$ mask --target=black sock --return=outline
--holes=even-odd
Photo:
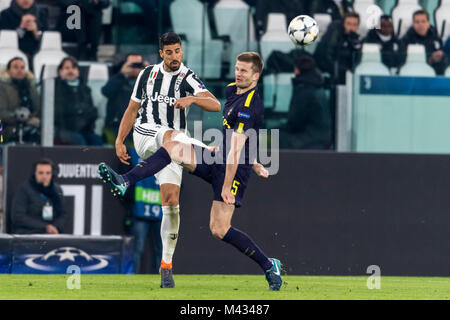
[[[272,263],[269,259],[248,235],[241,231],[231,226],[230,228],[222,240],[234,246],[240,251],[256,262],[265,272],[272,267]]]
[[[131,170],[122,176],[126,182],[133,185],[140,180],[152,176],[160,171],[165,167],[172,161],[168,153],[165,148],[160,148],[152,155],[138,164]]]

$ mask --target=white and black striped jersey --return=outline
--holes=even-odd
[[[183,131],[186,127],[186,119],[188,112],[188,108],[182,110],[174,108],[174,104],[179,98],[191,95],[196,95],[207,90],[201,80],[196,76],[194,72],[182,63],[177,71],[173,72],[166,72],[163,68],[163,61],[159,64],[151,65],[142,70],[137,78],[131,98],[132,100],[141,104],[134,126],[136,127],[144,123],[159,125]]]

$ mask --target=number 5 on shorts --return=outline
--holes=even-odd
[[[231,192],[234,196],[236,196],[239,184],[241,183],[235,180],[233,180],[233,182]]]

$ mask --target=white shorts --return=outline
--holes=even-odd
[[[173,129],[164,126],[145,123],[135,127],[133,131],[133,139],[136,152],[140,158],[145,159],[147,158],[157,151],[162,145],[163,138],[166,131]],[[182,177],[182,166],[172,161],[169,165],[155,175],[158,184],[160,185],[169,183],[170,184],[181,185]]]

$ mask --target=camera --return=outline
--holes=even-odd
[[[132,68],[135,68],[142,69],[146,66],[142,63],[133,63],[129,66]]]
[[[19,123],[25,123],[29,120],[30,116],[30,111],[28,108],[24,107],[19,107],[19,108],[15,110],[14,114],[16,119]]]

